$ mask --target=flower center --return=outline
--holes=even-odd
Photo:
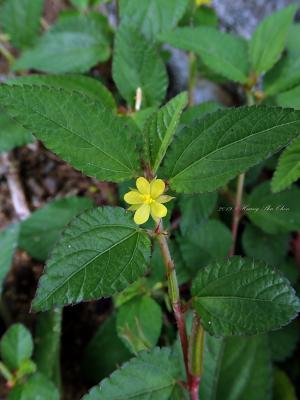
[[[143,202],[144,204],[148,204],[150,205],[153,201],[154,203],[154,199],[151,198],[150,194],[146,195],[144,195],[143,198]]]

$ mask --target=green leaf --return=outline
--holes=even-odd
[[[293,187],[289,190],[275,194],[270,191],[270,182],[265,182],[254,189],[248,198],[247,215],[253,223],[267,233],[271,234],[284,233],[300,229],[300,216],[299,201],[300,191],[297,187]]]
[[[164,169],[164,176],[169,179],[170,186],[174,191],[189,193],[212,191],[219,187],[223,186],[232,178],[248,169],[277,151],[298,135],[300,130],[300,112],[288,109],[283,109],[272,107],[257,107],[253,106],[222,110],[206,116],[181,130],[177,140],[171,145],[166,157]]]
[[[120,9],[121,21],[126,23],[126,25],[133,26],[139,31],[149,40],[156,40],[159,34],[167,31],[176,26],[176,25],[183,15],[188,5],[189,1],[187,0],[176,0],[176,3],[172,0],[143,0],[142,2],[139,0],[120,0]]]
[[[287,254],[289,250],[289,234],[268,235],[256,227],[248,223],[242,235],[242,243],[244,251],[246,255],[265,262],[270,265],[277,267],[282,263]]]
[[[82,11],[83,11],[88,8],[89,4],[89,0],[71,0],[71,4],[75,7]]]
[[[0,346],[1,358],[11,371],[16,371],[21,365],[24,361],[31,358],[33,350],[33,343],[32,339],[31,334],[25,326],[21,324],[14,324],[8,329],[1,339]]]
[[[62,309],[55,309],[51,311],[39,314],[37,320],[35,335],[35,341],[34,358],[39,372],[55,383],[59,388],[60,382],[60,346],[61,336],[62,314]]]
[[[295,55],[300,55],[300,48],[299,44],[300,32],[300,24],[298,23],[294,23],[290,28],[288,34],[286,48],[287,46],[288,53]]]
[[[288,358],[292,356],[297,347],[300,337],[299,324],[297,321],[293,321],[292,323],[278,330],[269,333],[269,338],[272,355],[272,359],[276,362],[283,362]]]
[[[209,333],[216,336],[245,335],[250,335],[277,329],[293,320],[300,309],[300,302],[286,278],[276,271],[262,262],[240,257],[231,257],[226,261],[216,262],[200,270],[192,285],[193,305],[201,317],[202,324]]]
[[[200,394],[198,398],[208,400],[248,400],[252,399],[261,400],[271,400],[272,372],[270,358],[270,353],[268,345],[267,338],[263,335],[248,337],[236,337],[219,339],[206,335],[205,342],[204,365],[204,371],[200,386]]]
[[[91,99],[79,93],[56,88],[32,85],[16,86],[1,85],[0,90],[0,102],[9,114],[24,126],[34,131],[36,136],[49,148],[59,156],[87,175],[94,176],[101,180],[122,181],[135,176],[139,166],[135,146],[136,139],[131,138],[132,131],[135,129],[129,119],[116,116],[101,103]]]
[[[278,60],[286,44],[287,36],[295,14],[298,8],[298,5],[292,5],[265,18],[256,30],[250,42],[250,46],[249,50],[250,60],[253,70],[257,74],[261,74],[267,72]]]
[[[0,295],[1,295],[5,279],[10,269],[12,262],[14,254],[18,244],[19,232],[19,224],[14,224],[5,229],[0,232],[0,246],[1,250],[0,255]]]
[[[134,299],[126,303],[120,307],[117,313],[117,331],[120,338],[132,353],[136,354],[142,350],[148,350],[152,348],[156,345],[160,335],[162,326],[162,312],[160,306],[151,298],[147,296],[135,298]]]
[[[4,32],[9,35],[13,46],[19,49],[25,48],[33,45],[40,30],[40,19],[42,15],[44,0],[6,0],[1,8],[0,17],[1,22]]]
[[[57,23],[48,31],[43,35],[32,49],[26,50],[13,66],[14,71],[33,69],[49,73],[86,72],[97,63],[106,61],[110,56],[110,47],[101,23],[99,24],[98,20],[88,15],[85,16],[81,15],[63,19]]]
[[[183,113],[181,117],[181,123],[188,125],[189,124],[193,122],[194,120],[202,118],[208,114],[209,114],[223,108],[223,106],[217,103],[212,101],[208,101],[208,102],[201,103],[190,107],[185,111]]]
[[[65,231],[60,241],[55,247],[48,262],[43,276],[40,281],[36,296],[33,302],[33,309],[43,311],[57,305],[70,304],[88,300],[92,300],[110,296],[122,290],[145,273],[150,254],[150,241],[146,233],[139,228],[132,220],[132,215],[120,208],[106,207],[89,210],[73,220]]]
[[[26,251],[33,257],[44,262],[46,260],[55,244],[58,240],[63,229],[71,219],[85,210],[92,207],[92,201],[87,198],[74,197],[72,197],[56,200],[47,204],[47,205],[31,214],[29,218],[22,223],[21,228],[19,246]]]
[[[29,379],[26,383],[15,386],[9,395],[8,400],[59,400],[60,396],[58,390],[55,386],[50,380],[40,373],[36,373],[31,377]]]
[[[183,236],[178,238],[180,249],[184,260],[188,269],[192,274],[193,276],[203,267],[214,260],[224,258],[228,255],[232,242],[231,232],[224,224],[217,220],[210,220],[199,225],[193,225],[185,232]]]
[[[285,107],[290,107],[295,109],[300,110],[300,99],[299,101],[300,93],[300,86],[296,86],[296,87],[288,91],[278,94],[275,99],[277,104],[280,106]],[[299,66],[300,68],[300,64],[299,62]]]
[[[296,390],[295,389],[290,379],[287,374],[283,371],[277,368],[276,368],[274,372],[274,379],[273,396],[273,400],[297,400]]]
[[[217,29],[205,26],[194,28],[190,27],[178,28],[173,31],[168,32],[160,37],[161,41],[165,42],[177,48],[188,51],[192,51],[199,55],[205,64],[212,70],[220,74],[224,77],[230,80],[242,83],[246,83],[248,79],[248,53],[247,42],[243,38],[219,31]]]
[[[272,192],[278,192],[290,187],[292,183],[296,182],[300,177],[300,140],[298,139],[291,144],[281,155],[279,159],[278,164],[272,179],[271,184]]]
[[[13,78],[5,81],[6,84],[11,85],[28,85],[47,86],[64,89],[70,91],[77,91],[94,100],[100,101],[105,106],[110,109],[116,109],[116,103],[110,91],[98,80],[86,76],[71,74],[66,75],[32,75]]]
[[[263,83],[264,83],[264,91],[268,96],[272,96],[277,94],[283,91],[287,90],[300,83],[300,54],[295,55],[289,53],[284,55],[280,61],[265,75]]]
[[[193,225],[199,225],[205,221],[212,213],[216,207],[218,196],[217,192],[212,192],[210,193],[205,193],[198,195],[184,195],[180,196],[179,200],[179,204],[181,212],[180,225],[180,229],[184,235]]]
[[[165,97],[168,84],[168,79],[166,69],[162,60],[159,55],[155,46],[147,42],[141,34],[131,26],[123,25],[118,30],[116,35],[113,60],[113,78],[121,95],[127,102],[129,106],[133,107],[135,103],[136,92],[137,88],[141,88],[142,92],[142,107],[148,107],[158,105],[162,102]]]
[[[0,109],[0,153],[5,152],[12,150],[17,147],[30,143],[35,140],[31,133],[26,130],[15,121],[11,118],[8,115],[1,107]]]
[[[93,384],[95,384],[112,373],[117,367],[121,365],[131,357],[130,353],[119,338],[116,331],[116,320],[115,315],[110,315],[100,326],[96,333],[88,344],[85,353],[83,364],[83,371],[87,380]]]
[[[286,278],[290,281],[291,285],[296,286],[297,283],[300,275],[300,272],[299,267],[295,260],[291,257],[286,260],[286,261],[282,263],[278,266],[281,271]]]
[[[151,398],[151,400],[167,400],[172,398],[172,393],[176,385],[179,373],[179,367],[177,357],[175,358],[167,348],[163,349],[156,348],[149,352],[140,352],[137,357],[124,364],[122,368],[113,373],[109,378],[102,381],[98,387],[93,387],[89,394],[85,396],[83,400],[97,400],[101,397],[101,400],[114,400],[125,399],[146,400]]]
[[[179,123],[181,114],[187,103],[187,95],[185,91],[175,97],[159,110],[151,116],[146,122],[143,129],[146,145],[146,149],[152,170],[155,175],[165,155],[168,148],[172,141]]]

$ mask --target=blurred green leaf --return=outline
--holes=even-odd
[[[285,372],[277,368],[274,371],[274,375],[273,396],[273,400],[297,400],[297,397],[295,389],[291,381]]]
[[[160,335],[162,326],[162,312],[160,307],[155,300],[147,296],[136,297],[119,308],[117,314],[117,331],[120,338],[134,355],[142,350],[148,350],[152,348],[156,345]]]
[[[292,356],[293,352],[296,350],[300,337],[299,323],[297,321],[293,321],[292,323],[278,330],[269,333],[269,339],[272,356],[272,359],[276,362],[283,362],[288,358]]]
[[[10,39],[14,47],[21,49],[32,46],[35,42],[40,30],[40,18],[41,18],[44,5],[44,0],[5,0],[3,5],[1,6],[0,15],[0,19],[4,32],[10,36]]]
[[[249,50],[250,60],[253,70],[257,74],[261,74],[267,72],[278,60],[286,44],[287,36],[296,12],[298,8],[298,5],[294,4],[270,15],[262,21],[254,33],[250,42],[250,46]]]
[[[84,211],[92,207],[92,202],[89,198],[77,197],[76,196],[55,200],[49,203],[31,214],[28,219],[21,223],[21,227],[19,245],[22,249],[26,250],[31,256],[41,261],[45,261],[49,255],[55,244],[58,240],[63,230],[72,218]]]
[[[59,400],[60,396],[58,391],[54,384],[47,378],[43,374],[37,373],[29,378],[27,382],[23,384],[18,385],[13,388],[8,397],[8,400]]]
[[[172,0],[120,0],[120,14],[122,23],[124,22],[129,26],[133,26],[149,40],[156,40],[160,33],[168,31],[174,27],[175,27],[178,22],[183,15],[188,5],[189,0],[176,0],[176,3]]]
[[[15,371],[21,367],[22,363],[26,360],[31,358],[33,351],[33,343],[31,334],[25,326],[21,324],[14,324],[4,334],[1,339],[0,346],[1,358],[11,371]]]
[[[88,344],[85,352],[83,364],[83,372],[87,380],[93,384],[95,384],[109,375],[131,357],[130,353],[119,338],[116,331],[116,320],[115,315],[110,315],[100,326],[97,331]]]
[[[98,63],[107,61],[110,56],[110,49],[109,42],[103,29],[102,24],[99,20],[88,15],[81,15],[63,19],[52,26],[50,30],[45,33],[32,49],[26,50],[16,62],[13,66],[14,71],[33,69],[49,73],[86,72],[92,67]]]
[[[242,236],[242,242],[244,251],[247,256],[252,257],[258,260],[261,260],[272,266],[277,267],[282,263],[287,254],[289,250],[289,235],[285,234],[269,235],[264,232],[251,224],[247,224]]]
[[[126,101],[130,107],[134,107],[137,88],[141,88],[142,92],[142,107],[149,107],[158,105],[164,100],[168,84],[168,78],[165,66],[156,48],[153,44],[147,42],[141,34],[131,26],[121,25],[117,32],[115,42],[113,61],[113,78],[121,95]]]
[[[209,27],[186,27],[180,28],[160,36],[160,40],[180,49],[197,53],[209,68],[230,80],[242,83],[246,83],[248,78],[248,53],[247,42],[243,38],[219,31],[217,29]]]
[[[0,232],[0,246],[1,250],[0,255],[0,296],[3,289],[3,286],[6,276],[10,270],[14,254],[18,244],[19,234],[20,227],[19,224],[14,224],[5,229]]]
[[[265,182],[255,188],[247,199],[247,207],[246,212],[251,221],[265,232],[271,234],[278,234],[300,229],[300,216],[299,201],[300,191],[297,187],[293,187],[289,190],[275,194],[270,191],[270,182]]]

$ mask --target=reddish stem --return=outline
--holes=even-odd
[[[190,385],[190,392],[191,400],[199,400],[199,393],[200,377],[192,376],[191,382]]]
[[[232,246],[229,252],[229,256],[233,256],[235,252],[237,237],[239,225],[242,213],[241,214],[242,208],[242,200],[243,190],[244,186],[245,174],[241,174],[238,179],[237,190],[236,194],[234,210],[233,210],[232,231]]]

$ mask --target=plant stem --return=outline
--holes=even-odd
[[[10,382],[14,380],[14,378],[12,374],[9,370],[4,364],[3,362],[0,362],[0,373],[6,380]]]
[[[175,265],[171,257],[171,256],[166,236],[163,230],[163,225],[161,220],[158,225],[156,230],[158,242],[166,269],[167,273],[168,288],[170,300],[176,321],[177,325],[182,349],[184,362],[188,383],[192,380],[189,372],[188,361],[188,342],[185,324],[185,318],[180,298],[180,295]]]
[[[190,388],[191,400],[199,400],[199,387],[201,378],[203,371],[204,345],[204,340],[205,332],[201,324],[199,315],[195,313],[193,323],[191,335],[189,343],[189,369],[191,376]]]
[[[189,58],[189,71],[188,90],[188,105],[191,106],[193,105],[194,101],[194,90],[196,82],[197,75],[197,71],[196,58],[194,53],[192,52],[190,52],[188,56]]]
[[[229,256],[233,256],[235,252],[237,237],[238,230],[241,217],[241,210],[242,200],[243,190],[244,186],[245,174],[241,174],[238,178],[237,188],[235,202],[233,214],[232,227],[232,246],[229,252]]]
[[[10,65],[13,64],[13,63],[15,60],[14,56],[11,54],[9,50],[7,50],[5,46],[1,43],[0,44],[0,54],[1,54],[6,58]]]

